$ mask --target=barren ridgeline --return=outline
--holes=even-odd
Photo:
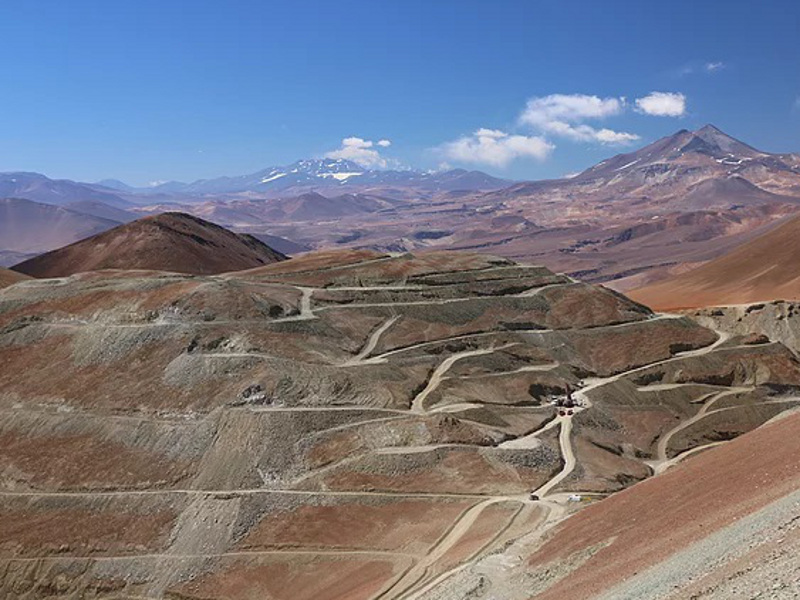
[[[38,598],[57,588],[64,597],[362,599],[465,597],[475,568],[502,564],[504,548],[536,548],[583,507],[596,507],[661,472],[664,478],[700,457],[795,405],[800,368],[794,354],[778,343],[725,334],[680,316],[656,314],[618,294],[538,268],[490,256],[454,253],[398,254],[352,251],[320,253],[232,274],[193,276],[151,271],[111,271],[18,282],[0,291],[0,477],[2,590],[20,598]],[[516,597],[503,587],[510,580],[499,565],[484,577],[483,597]]]

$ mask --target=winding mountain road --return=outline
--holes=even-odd
[[[401,315],[395,315],[388,319],[378,327],[371,332],[365,344],[356,356],[340,365],[345,367],[352,366],[359,366],[365,364],[367,358],[375,349],[382,335],[396,322],[401,318]]]
[[[211,490],[195,489],[168,489],[44,492],[0,492],[0,497],[61,498],[101,498],[164,495],[187,495],[193,498],[242,496],[268,494],[300,496],[469,500],[471,505],[460,514],[422,556],[396,552],[349,549],[324,550],[291,548],[250,552],[163,554],[142,554],[135,557],[156,559],[209,558],[285,553],[331,555],[394,555],[413,558],[414,562],[376,598],[385,599],[420,599],[453,574],[468,567],[485,550],[498,543],[505,528],[511,526],[523,507],[531,507],[529,496],[449,493],[307,490],[292,489],[297,485],[349,461],[355,463],[365,455],[421,454],[442,449],[474,446],[455,443],[426,444],[424,440],[418,445],[386,447],[356,446],[343,460],[306,473],[288,485],[291,489],[271,489],[267,488]],[[396,313],[382,322],[369,333],[357,354],[336,366],[344,368],[383,363],[400,354],[453,341],[479,340],[491,346],[453,352],[433,368],[422,390],[414,396],[407,409],[366,408],[362,406],[290,407],[246,407],[253,412],[277,412],[374,411],[377,418],[345,424],[324,430],[325,434],[371,423],[381,423],[411,417],[436,413],[453,413],[485,406],[480,402],[462,402],[429,408],[428,403],[458,362],[468,358],[491,354],[518,345],[514,343],[499,344],[489,336],[506,336],[527,332],[546,334],[561,330],[537,329],[472,333],[415,343],[373,355],[387,331],[403,317]],[[541,434],[559,427],[558,442],[563,465],[555,474],[533,491],[541,499],[534,504],[541,509],[541,516],[532,533],[541,534],[561,521],[568,512],[565,493],[555,491],[575,470],[577,462],[572,440],[574,416],[592,408],[590,396],[592,391],[657,366],[717,351],[731,336],[716,329],[717,339],[706,347],[677,353],[667,358],[605,377],[587,378],[574,395],[579,405],[572,409],[573,414],[558,415],[534,431],[497,445],[498,450],[531,450],[541,445]],[[520,507],[503,527],[467,559],[442,573],[441,561],[466,537],[487,508],[503,502],[516,502]],[[711,394],[696,414],[668,431],[658,439],[653,471],[657,475],[684,458],[725,442],[714,442],[688,450],[668,459],[669,443],[677,434],[711,414],[736,407],[713,410],[716,403],[726,396],[754,389],[749,387],[735,387]],[[317,319],[320,311],[347,308],[393,307],[428,305],[443,305],[480,299],[489,302],[496,300],[495,296],[385,303],[356,303],[339,305],[313,306],[313,296],[323,288],[292,286],[301,292],[297,314],[266,322],[279,323]],[[464,375],[464,379],[489,378],[556,369],[559,362],[524,366],[508,371]],[[593,329],[617,329],[665,319],[683,318],[675,315],[659,314],[647,319],[602,326]],[[506,297],[529,298],[552,288],[583,284],[562,282],[532,288]],[[210,358],[273,358],[265,353],[237,352],[198,354]],[[417,290],[423,286],[387,286],[331,288],[344,291],[393,290]],[[131,327],[181,325],[177,322],[134,324],[96,324],[103,327]],[[641,391],[665,390],[687,384],[668,383],[641,387]],[[91,556],[92,560],[128,560],[129,556]],[[21,560],[59,560],[63,557],[27,557]],[[65,324],[51,326],[86,326],[94,323]],[[384,256],[374,262],[392,259]],[[371,261],[362,262],[352,266],[361,266]]]
[[[452,354],[440,363],[433,372],[425,387],[413,400],[411,406],[412,412],[421,413],[426,413],[425,401],[430,394],[436,390],[441,383],[445,375],[456,362],[465,358],[489,354],[514,346],[515,344],[507,344],[503,346],[477,349],[464,351]]]

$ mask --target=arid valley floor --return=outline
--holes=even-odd
[[[442,252],[415,255],[341,250],[324,252],[235,273],[196,276],[154,271],[109,270],[48,279],[8,279],[0,295],[0,594],[10,598],[335,599],[705,598],[709,590],[771,590],[770,598],[788,598],[799,573],[785,558],[800,548],[796,519],[800,414],[800,366],[789,336],[761,335],[720,311],[660,314],[602,287],[493,256]],[[574,407],[556,407],[550,399],[572,394]],[[751,562],[769,573],[748,584]]]

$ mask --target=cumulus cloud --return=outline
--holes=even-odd
[[[381,139],[376,144],[371,141],[356,137],[349,137],[342,140],[341,147],[324,155],[327,158],[350,160],[366,168],[386,168],[388,162],[375,147],[376,146],[384,148],[390,146],[391,142],[386,139]]]
[[[635,103],[638,111],[644,114],[655,116],[665,116],[676,117],[683,116],[686,111],[686,99],[685,95],[681,93],[665,92],[652,92],[644,97],[636,99]]]
[[[577,141],[590,142],[598,142],[604,144],[623,144],[638,140],[641,137],[636,134],[624,132],[619,132],[606,128],[602,128],[598,129],[585,124],[577,125],[571,125],[567,123],[558,121],[553,121],[548,123],[543,127],[547,132]]]
[[[457,162],[484,164],[502,168],[518,158],[527,158],[539,160],[545,159],[555,147],[543,137],[511,134],[498,130],[482,128],[477,130],[472,134],[444,144],[440,149],[445,157]]]
[[[600,119],[620,114],[625,111],[626,101],[624,97],[615,97],[601,98],[595,95],[575,94],[553,94],[543,97],[531,98],[518,119],[521,124],[533,127],[544,133],[564,137],[575,141],[594,142],[606,144],[624,144],[639,139],[638,134],[619,132],[606,128],[595,128],[584,121]]]
[[[545,159],[556,148],[550,140],[560,138],[577,142],[585,142],[612,145],[625,145],[639,140],[640,136],[634,133],[602,127],[596,121],[630,112],[632,108],[624,96],[603,98],[595,95],[579,94],[552,94],[529,99],[517,120],[518,127],[532,130],[530,135],[517,134],[495,129],[482,128],[469,135],[441,145],[436,150],[446,158],[458,162],[479,163],[501,167],[519,158]],[[682,116],[686,111],[686,98],[681,92],[653,92],[635,101],[635,110],[643,114],[658,116]]]
[[[533,98],[528,101],[525,109],[519,119],[522,123],[535,126],[541,126],[553,121],[571,122],[578,122],[588,119],[603,118],[621,113],[625,104],[625,98],[603,98],[581,94],[553,94],[548,96]]]

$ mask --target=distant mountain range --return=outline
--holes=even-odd
[[[455,170],[436,172],[366,169],[351,161],[330,159],[301,160],[283,167],[271,167],[249,175],[200,180],[192,183],[171,182],[147,188],[135,188],[115,179],[90,184],[50,179],[34,173],[0,173],[0,194],[40,202],[39,208],[27,207],[26,227],[0,236],[0,267],[138,217],[172,211],[186,212],[240,232],[255,234],[288,255],[316,248],[345,246],[395,251],[444,248],[486,251],[537,263],[593,281],[605,281],[621,290],[639,287],[713,259],[769,229],[775,222],[800,211],[800,155],[763,152],[709,125],[694,131],[682,130],[632,152],[611,157],[571,178],[513,183],[476,171]],[[37,247],[20,247],[20,240],[36,240]],[[45,205],[57,205],[66,211],[57,215]]]
[[[550,267],[596,281],[618,280],[613,284],[623,290],[646,283],[642,276],[659,278],[711,259],[754,236],[776,221],[800,210],[800,155],[762,152],[728,135],[710,124],[695,131],[682,130],[633,152],[614,156],[571,178],[515,184],[483,195],[481,202],[530,219],[548,232],[531,237],[508,236],[493,240],[493,251],[514,257],[535,256]]]
[[[76,182],[69,180],[57,180],[51,179],[41,174],[29,172],[8,172],[0,174],[0,198],[21,198],[34,201],[61,206],[76,202],[99,202],[113,207],[122,208],[131,207],[132,203],[110,189],[99,189],[91,185]]]
[[[119,221],[86,213],[67,207],[40,203],[18,198],[2,198],[0,202],[0,254],[6,253],[7,257],[0,256],[0,266],[14,264],[24,259],[96,234],[116,226]],[[112,207],[107,207],[111,210],[117,210]]]
[[[491,190],[507,186],[510,182],[490,176],[480,171],[468,171],[461,169],[433,172],[410,170],[377,170],[365,168],[348,159],[303,159],[286,166],[270,167],[248,175],[198,180],[192,183],[168,182],[144,188],[135,188],[117,180],[103,180],[94,185],[120,192],[150,195],[206,196],[216,194],[238,194],[248,192],[273,196],[292,194],[298,195],[310,191],[339,194],[359,189],[411,188],[418,191],[439,192],[458,190]]]
[[[113,179],[90,183],[51,179],[38,173],[22,172],[0,173],[0,226],[0,266],[14,264],[36,254],[54,249],[135,219],[143,215],[184,208],[220,223],[246,227],[290,220],[326,220],[373,212],[391,205],[391,198],[429,198],[439,193],[451,191],[473,192],[496,189],[510,183],[481,172],[457,169],[433,173],[366,169],[351,161],[328,159],[299,160],[284,167],[271,167],[249,175],[202,180],[191,183],[170,182],[151,187],[137,188]],[[292,253],[308,249],[307,245],[271,235],[269,231],[258,230],[259,234],[284,251]],[[381,196],[361,196],[361,190],[376,190]],[[266,207],[261,200],[273,198],[277,202]],[[228,206],[234,202],[240,206]]]

